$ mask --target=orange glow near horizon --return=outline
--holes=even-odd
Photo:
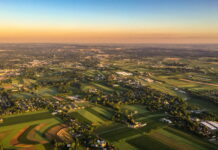
[[[211,29],[211,31],[203,32],[196,30],[191,31],[173,28],[169,29],[139,29],[135,30],[126,28],[120,29],[110,28],[106,29],[100,28],[96,29],[80,28],[64,28],[46,27],[42,28],[32,27],[34,28],[28,27],[0,27],[0,42],[63,42],[94,43],[218,43],[218,34]]]
[[[218,1],[216,0],[211,1],[201,0],[183,0],[179,1],[171,0],[118,0],[72,0],[39,0],[35,1],[31,0],[8,0],[0,1],[0,42],[63,42],[96,43],[218,43],[218,21],[217,17],[218,11]]]

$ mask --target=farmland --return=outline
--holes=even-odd
[[[216,150],[218,141],[216,124],[218,120],[217,97],[218,85],[217,51],[196,46],[178,48],[170,47],[150,47],[139,45],[135,46],[113,45],[97,45],[93,47],[89,45],[54,44],[44,44],[40,45],[24,44],[13,45],[7,44],[0,44],[0,49],[15,49],[16,53],[6,51],[0,52],[8,57],[8,61],[0,55],[0,148],[11,149],[71,149],[88,149],[130,150],[160,150],[164,149],[175,150]]]
[[[56,118],[52,116],[49,112],[45,111],[37,111],[39,112],[34,112],[22,114],[15,115],[7,117],[4,118],[4,122],[0,126],[0,140],[3,146],[8,149],[19,148],[30,148],[45,149],[45,145],[50,143],[49,142],[49,141],[45,136],[47,130],[52,127],[61,124],[61,122]]]

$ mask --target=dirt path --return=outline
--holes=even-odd
[[[213,86],[218,87],[218,84],[208,83],[201,82],[197,81],[194,81],[186,79],[179,79],[179,80],[188,82],[200,84]]]
[[[30,127],[28,126],[26,127],[25,127],[19,130],[19,132],[14,136],[10,142],[10,144],[16,147],[22,148],[28,150],[26,149],[30,150],[34,150],[33,145],[19,143],[18,139],[25,131],[26,130]]]

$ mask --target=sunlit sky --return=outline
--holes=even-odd
[[[0,0],[0,42],[50,42],[95,43],[218,43],[218,0]]]

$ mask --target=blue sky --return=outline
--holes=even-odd
[[[162,31],[171,29],[187,33],[194,30],[197,33],[211,33],[213,32],[218,33],[216,29],[218,25],[218,0],[0,0],[0,17],[1,21],[0,28],[6,27],[41,28],[45,27],[47,28],[76,29],[103,30],[107,31],[114,30],[135,31],[141,29],[144,33],[148,30],[158,30]]]

